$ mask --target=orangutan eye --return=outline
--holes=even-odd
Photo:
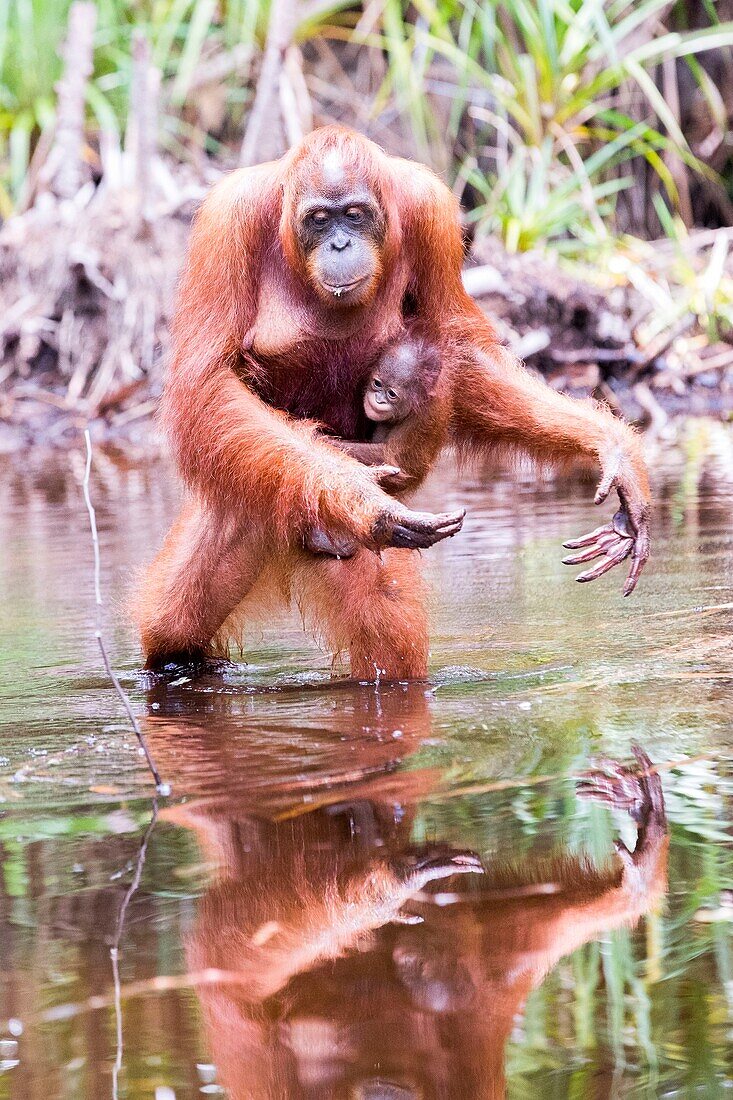
[[[351,206],[345,212],[346,216],[351,222],[358,223],[363,218],[363,212],[361,208],[356,206]]]
[[[374,389],[378,391],[382,390],[382,383],[380,379],[374,378],[372,384]]]
[[[325,226],[329,219],[328,211],[318,210],[312,213],[311,218],[312,222],[319,228]]]
[[[387,390],[387,396],[390,401],[395,401],[397,398],[397,393],[391,388]]]

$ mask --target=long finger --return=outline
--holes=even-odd
[[[622,543],[618,550],[593,568],[579,575],[576,579],[579,583],[585,583],[597,579],[622,562],[631,552],[632,547],[631,543]]]
[[[650,757],[643,747],[637,743],[633,743],[630,747],[642,773],[651,773],[654,766]]]
[[[632,563],[623,591],[623,596],[626,597],[632,594],[638,582],[638,580],[649,556],[649,545],[648,538],[642,536],[636,539],[632,556]]]
[[[562,564],[572,566],[591,561],[606,554],[605,548],[597,544],[592,546],[588,549],[578,554],[567,556],[562,559]]]
[[[461,523],[439,529],[417,531],[400,524],[394,526],[388,545],[399,548],[426,549],[439,542],[456,534],[460,531]]]
[[[619,539],[612,535],[610,535],[605,538],[599,539],[596,545],[592,546],[578,554],[569,556],[562,559],[562,564],[569,565],[575,565],[590,561],[604,554],[612,553],[619,544]]]
[[[428,539],[430,545],[445,538],[451,537],[460,532],[463,522],[463,517],[453,523],[444,526],[437,530],[429,530],[424,532],[420,532],[421,536]]]
[[[595,787],[590,784],[581,784],[576,789],[576,795],[580,798],[621,809],[628,809],[633,807],[639,802],[639,797],[626,795],[611,789],[605,790]]]
[[[579,782],[583,783],[587,782],[616,787],[622,785],[636,782],[637,777],[635,773],[630,772],[628,768],[617,761],[606,759],[596,761],[597,766],[594,770],[584,773],[580,777]]]
[[[604,533],[611,533],[613,529],[610,525],[604,525],[597,528],[593,531],[587,534],[574,539],[569,540],[563,543],[564,548],[571,549],[575,549],[584,547],[596,542]]]
[[[372,528],[371,539],[376,546],[397,546],[413,548],[427,548],[435,542],[458,532],[462,525],[465,514],[464,509],[453,512],[434,515],[426,512],[414,512],[396,502],[390,510],[380,514]]]
[[[429,533],[457,526],[460,528],[466,515],[466,509],[461,509],[439,514],[435,514],[427,512],[416,512],[406,508],[400,508],[393,511],[394,518],[401,526],[420,533],[424,532]]]
[[[614,786],[618,786],[636,780],[636,775],[630,771],[627,766],[614,759],[602,757],[595,760],[593,770],[583,773],[579,780],[603,783],[609,783]]]
[[[666,815],[661,778],[651,759],[642,747],[635,743],[631,748],[643,773],[641,780],[650,805],[651,810],[663,824],[666,824]]]
[[[386,465],[375,466],[372,470],[375,479],[380,486],[383,486],[385,482],[390,482],[401,474],[401,470],[398,466]]]

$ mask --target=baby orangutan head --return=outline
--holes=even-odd
[[[364,411],[369,421],[399,423],[425,405],[431,396],[440,371],[440,361],[437,349],[423,338],[408,335],[401,337],[386,347],[369,376],[364,395]]]

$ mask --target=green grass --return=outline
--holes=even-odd
[[[411,136],[413,154],[433,164],[468,202],[479,234],[498,234],[511,251],[547,246],[581,256],[614,235],[616,201],[644,164],[658,177],[660,231],[669,234],[678,205],[675,166],[712,175],[693,155],[675,114],[660,90],[658,68],[666,59],[686,59],[715,119],[725,117],[725,103],[698,60],[709,50],[733,46],[733,24],[718,24],[711,6],[708,28],[672,30],[667,0],[416,0],[385,0],[376,8],[338,1],[308,11],[296,31],[296,40],[352,41],[363,50],[378,52],[385,60],[384,80],[369,106],[374,120],[399,121]],[[252,0],[99,0],[94,75],[88,92],[90,147],[94,148],[98,131],[123,133],[129,100],[132,33],[143,30],[151,44],[153,61],[162,73],[162,141],[175,155],[188,156],[192,145],[211,152],[238,145],[253,92],[252,74],[244,63],[219,81],[219,109],[215,123],[201,111],[196,76],[202,66],[237,49],[256,55],[265,41],[268,5]],[[59,77],[58,49],[64,35],[69,2],[48,3],[43,0],[0,0],[0,214],[7,216],[24,199],[29,164],[54,122],[54,85]],[[684,27],[684,4],[672,16]]]

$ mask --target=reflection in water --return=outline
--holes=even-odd
[[[0,1020],[22,1019],[23,1035],[0,1028],[0,1100],[98,1100],[112,1096],[115,1076],[120,1100],[184,1099],[231,1094],[377,1099],[499,1096],[504,1062],[509,1100],[603,1096],[720,1095],[733,1079],[731,1045],[730,824],[733,454],[728,429],[691,426],[671,462],[658,462],[655,558],[632,602],[620,599],[617,584],[578,587],[559,561],[562,538],[593,525],[594,509],[576,483],[439,473],[420,499],[425,508],[470,507],[462,536],[424,555],[434,610],[430,685],[378,690],[331,683],[329,661],[306,642],[297,616],[251,630],[243,663],[220,674],[151,685],[139,672],[139,647],[123,609],[132,572],[149,558],[177,506],[177,490],[160,466],[126,466],[96,454],[92,488],[99,518],[108,649],[140,719],[176,802],[163,802],[134,894],[139,848],[150,819],[149,777],[100,665],[94,637],[93,570],[81,489],[83,454],[69,456],[69,468],[25,461],[0,475],[0,723]],[[658,787],[610,767],[587,783],[576,781],[600,757],[628,762],[639,740],[663,771],[671,838],[667,900],[661,910],[666,843]],[[124,1045],[120,1067],[110,952],[117,941]],[[214,963],[239,981],[192,987],[190,968]],[[634,848],[633,816],[640,832],[635,858],[611,855],[615,834]]]
[[[661,783],[641,752],[637,773],[612,763],[583,780],[581,794],[629,811],[639,828],[634,853],[619,843],[617,864],[603,871],[569,855],[543,863],[487,864],[484,874],[476,856],[438,844],[416,847],[412,842],[414,782],[367,798],[356,785],[349,797],[296,816],[284,811],[272,818],[246,812],[238,796],[199,801],[164,812],[165,818],[192,829],[217,870],[215,880],[202,897],[186,954],[191,972],[212,968],[238,975],[239,982],[199,989],[213,1057],[233,1100],[347,1097],[362,1100],[407,1100],[411,1098],[497,1098],[505,1096],[504,1048],[527,995],[562,957],[605,930],[632,923],[653,906],[665,889],[668,839]]]

